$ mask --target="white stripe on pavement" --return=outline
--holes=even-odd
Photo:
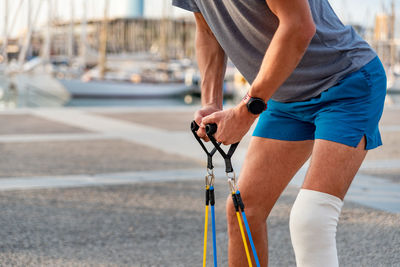
[[[205,169],[188,169],[186,170],[167,170],[157,171],[135,172],[115,173],[91,175],[50,176],[38,177],[13,177],[0,179],[0,191],[23,190],[53,188],[69,188],[93,186],[104,186],[128,184],[152,182],[183,181],[191,180],[204,182]],[[354,202],[377,209],[395,213],[400,213],[400,184],[392,183],[384,179],[380,179],[366,175],[358,174],[355,179],[345,199]],[[295,176],[290,185],[300,187],[303,181],[306,171],[303,167]],[[225,179],[223,168],[217,168],[215,172],[218,179]]]

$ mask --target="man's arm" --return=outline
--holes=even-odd
[[[268,101],[274,93],[285,81],[291,74],[299,63],[315,33],[316,29],[309,6],[308,0],[266,0],[269,7],[279,20],[279,25],[266,52],[259,71],[249,90],[249,95],[253,97],[257,97]],[[242,100],[235,108],[213,113],[202,120],[203,125],[217,122],[218,130],[215,136],[218,141],[227,144],[232,144],[240,141],[247,132],[255,120],[257,116],[250,113],[247,109],[246,105]]]
[[[196,27],[196,44],[195,42],[197,61],[201,76],[201,97],[202,109],[201,109],[195,113],[195,120],[198,125],[201,125],[202,119],[204,117],[222,109],[223,95],[223,84],[226,68],[227,58],[224,51],[216,39],[201,13],[197,12],[195,13]],[[199,136],[207,140],[207,138],[203,127],[201,127],[198,132]]]
[[[196,54],[198,65],[201,75],[202,80],[201,84],[202,100],[202,106],[214,106],[222,110],[222,102],[223,98],[222,89],[226,66],[227,59],[224,51],[216,39],[201,13],[194,13],[196,22]]]
[[[259,72],[254,81],[249,92],[249,96],[257,97],[268,100],[273,94],[284,82],[292,73],[302,58],[311,40],[315,34],[316,28],[312,16],[309,5],[307,0],[265,0],[271,10],[279,19],[279,25],[275,34],[265,55],[261,66]]]

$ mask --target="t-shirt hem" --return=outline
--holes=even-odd
[[[294,102],[301,102],[310,100],[310,99],[318,96],[325,91],[336,85],[338,82],[351,73],[358,71],[378,56],[377,55],[371,48],[371,52],[368,57],[366,56],[363,57],[363,60],[358,60],[353,58],[349,60],[351,60],[353,64],[353,68],[351,68],[351,71],[347,72],[344,74],[336,77],[332,79],[324,85],[318,90],[317,90],[312,94],[310,94],[304,97],[298,98],[278,98],[272,97],[271,99],[277,102],[287,103]]]
[[[200,9],[198,7],[191,3],[186,1],[179,1],[173,0],[172,5],[186,10],[188,11],[195,12],[200,12]]]

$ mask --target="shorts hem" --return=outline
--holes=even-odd
[[[258,137],[262,138],[278,140],[283,141],[303,141],[314,140],[314,138],[310,137],[298,137],[294,138],[284,137],[278,137],[270,135],[266,135],[254,134],[253,132],[252,136],[254,137]]]
[[[379,140],[375,140],[370,135],[366,134],[362,134],[359,138],[354,139],[359,141],[346,140],[342,140],[344,139],[341,137],[336,137],[328,136],[330,137],[319,136],[314,139],[317,139],[324,140],[333,142],[345,145],[351,147],[356,148],[361,141],[362,138],[365,137],[365,145],[364,150],[371,150],[376,148],[382,145],[382,143],[379,138]]]
[[[339,137],[324,137],[320,136],[315,138],[285,138],[272,136],[256,134],[254,134],[251,136],[282,141],[296,142],[297,141],[313,141],[317,139],[329,141],[345,145],[351,147],[356,148],[360,142],[363,136],[364,137],[365,135],[366,142],[364,150],[371,150],[376,148],[380,146],[382,146],[382,142],[380,140],[376,141],[369,135],[365,134],[361,135],[359,139],[355,139],[359,141],[356,141],[344,140]]]

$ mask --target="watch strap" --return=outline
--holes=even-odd
[[[249,101],[249,100],[253,98],[254,99],[258,99],[262,100],[265,104],[265,107],[264,112],[267,108],[267,103],[263,100],[260,98],[252,97],[248,94],[250,93],[248,91],[245,96],[244,96],[242,100],[247,106],[247,104]]]
[[[248,92],[247,92],[245,96],[244,96],[242,100],[246,105],[248,102],[251,98],[251,97]]]

